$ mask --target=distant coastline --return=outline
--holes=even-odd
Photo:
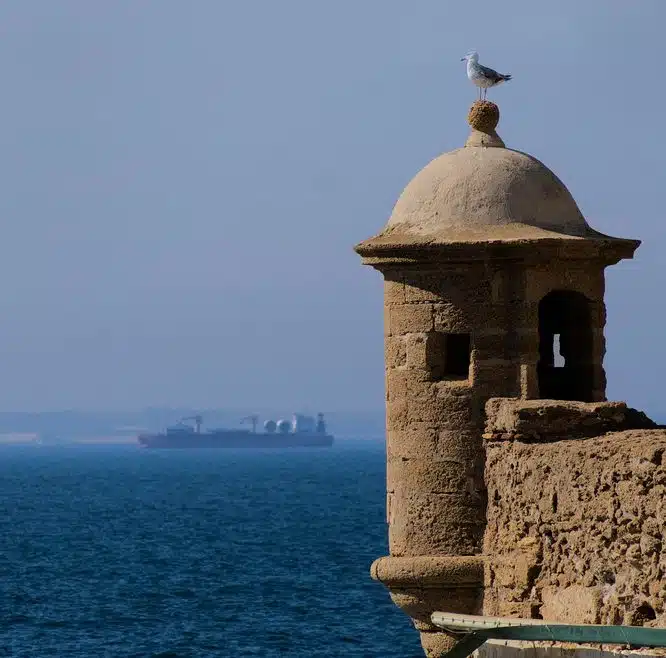
[[[135,443],[137,435],[142,432],[159,432],[167,426],[175,423],[183,417],[201,413],[207,425],[217,427],[241,427],[240,420],[251,413],[257,413],[262,419],[288,416],[292,411],[230,409],[148,408],[136,411],[100,412],[86,411],[0,412],[0,445],[126,445]],[[384,409],[374,411],[360,412],[326,411],[327,423],[338,440],[355,440],[383,441],[385,436],[384,419]]]

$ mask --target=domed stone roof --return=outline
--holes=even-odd
[[[609,262],[630,257],[641,242],[604,235],[589,226],[569,191],[559,178],[539,160],[525,153],[507,148],[495,130],[499,120],[499,108],[492,102],[476,101],[471,108],[467,119],[472,129],[464,147],[439,156],[422,169],[407,186],[398,200],[387,224],[379,234],[356,245],[355,250],[369,263],[392,262],[391,258],[417,258],[416,254],[444,254],[457,259],[465,252],[469,258],[485,257],[483,249],[500,248],[506,253],[536,254],[532,247],[537,245],[541,258],[562,258],[564,245],[567,257],[601,257]]]
[[[510,233],[521,232],[520,225],[573,236],[585,236],[591,230],[570,193],[557,176],[538,160],[524,153],[508,149],[467,146],[439,156],[418,173],[405,189],[396,204],[387,226],[386,230],[427,237],[452,238],[457,235],[467,233],[489,238],[506,226]]]
[[[378,235],[362,244],[402,245],[501,242],[552,239],[610,238],[590,228],[571,194],[559,178],[539,160],[525,153],[507,148],[495,130],[499,120],[499,108],[492,102],[476,101],[471,108],[467,119],[472,131],[464,147],[444,154],[431,161],[407,186],[398,200],[387,225]]]

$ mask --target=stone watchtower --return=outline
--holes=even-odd
[[[434,610],[481,613],[484,575],[481,555],[486,522],[483,435],[486,402],[490,397],[543,398],[592,402],[605,400],[604,345],[604,268],[632,255],[640,242],[606,236],[590,228],[564,184],[543,164],[528,154],[506,148],[495,131],[500,116],[496,104],[477,101],[468,115],[472,131],[465,147],[441,155],[419,172],[402,193],[384,230],[355,247],[365,263],[379,270],[385,278],[385,347],[387,431],[387,509],[390,555],[374,562],[371,575],[389,588],[393,600],[413,619],[427,655],[436,656],[454,644],[454,639],[433,626],[429,617]]]

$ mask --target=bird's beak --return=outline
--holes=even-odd
[[[463,62],[461,61],[466,61],[466,59],[468,58],[464,57],[459,61]]]

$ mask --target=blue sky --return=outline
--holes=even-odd
[[[666,6],[661,0],[562,0],[558,3],[420,0],[280,0],[115,0],[109,3],[86,0],[5,0],[0,6],[0,180],[2,315],[0,326],[0,409],[106,409],[163,405],[336,409],[382,409],[383,371],[381,275],[361,265],[351,246],[381,229],[406,182],[434,156],[465,143],[467,108],[475,96],[459,57],[475,47],[483,62],[515,77],[489,95],[503,110],[499,131],[508,146],[531,153],[551,167],[569,187],[589,222],[602,232],[644,240],[634,260],[608,270],[608,394],[654,412],[663,408],[661,379],[665,364],[662,248],[666,247],[663,200],[665,91],[659,83],[663,58],[662,35]]]

